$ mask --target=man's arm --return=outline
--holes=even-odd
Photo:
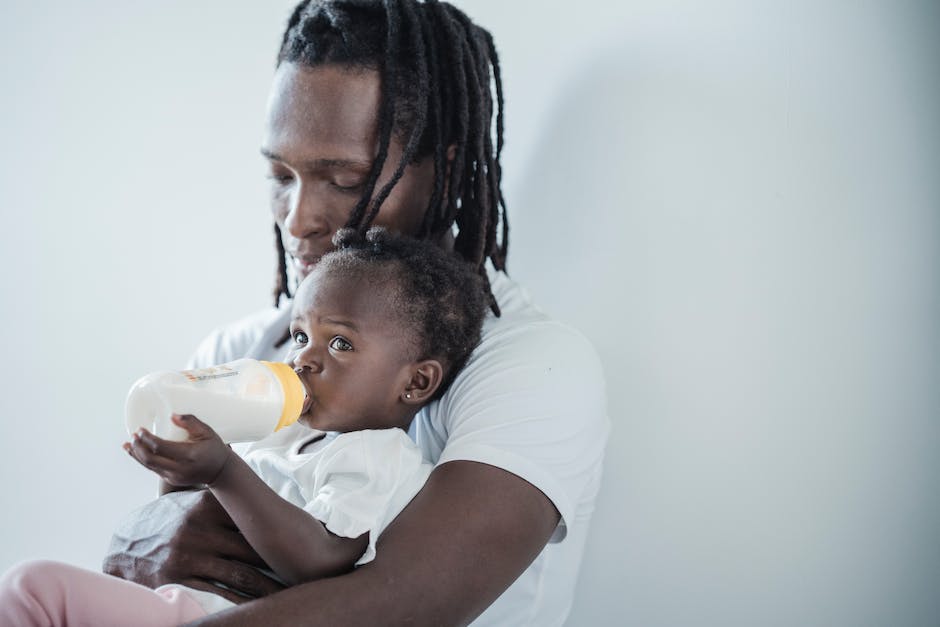
[[[497,467],[469,461],[452,461],[435,469],[424,488],[381,535],[375,560],[348,574],[299,585],[192,623],[196,626],[307,625],[466,625],[479,615],[528,567],[548,541],[560,518],[549,498],[525,480]]]

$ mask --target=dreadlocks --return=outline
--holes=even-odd
[[[313,66],[332,64],[379,70],[382,89],[379,117],[379,147],[362,193],[345,226],[364,233],[408,165],[429,156],[433,157],[435,181],[418,238],[436,239],[456,227],[455,252],[474,267],[484,282],[493,312],[500,315],[484,269],[488,259],[497,270],[505,270],[509,231],[501,185],[500,158],[503,146],[503,94],[498,58],[491,35],[451,4],[431,0],[304,0],[294,9],[284,33],[277,61]],[[279,227],[274,225],[279,264],[275,289],[275,305],[282,294],[289,296],[286,256]],[[377,181],[387,158],[393,132],[405,148],[390,180],[376,191]],[[496,105],[495,146],[493,140],[493,88],[495,84]]]

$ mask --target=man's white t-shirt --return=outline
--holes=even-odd
[[[408,432],[429,462],[437,465],[456,460],[476,461],[505,469],[534,485],[551,500],[562,516],[552,538],[528,569],[474,622],[473,626],[562,625],[569,612],[588,528],[601,479],[603,456],[609,430],[602,368],[593,347],[580,333],[548,317],[533,304],[524,290],[503,273],[490,272],[491,287],[502,312],[499,319],[491,314],[485,319],[481,343],[443,397],[419,411]],[[199,347],[189,367],[203,367],[245,357],[283,362],[291,342],[276,346],[287,333],[291,309],[284,304],[213,332]]]

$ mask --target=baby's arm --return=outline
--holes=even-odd
[[[125,449],[141,464],[157,473],[166,482],[172,485],[205,484],[226,510],[250,545],[284,581],[290,585],[349,571],[368,546],[368,533],[354,539],[334,535],[318,520],[305,511],[282,498],[261,480],[247,464],[225,444],[211,428],[192,416],[173,417],[174,422],[189,432],[190,442],[174,442],[162,439],[143,429],[134,434],[133,442],[125,444]]]

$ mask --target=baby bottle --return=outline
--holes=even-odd
[[[125,405],[126,425],[129,435],[142,427],[167,440],[183,441],[188,439],[188,432],[172,423],[171,414],[191,414],[212,427],[225,442],[240,442],[256,440],[297,421],[305,399],[305,389],[289,364],[245,359],[196,370],[155,372],[141,378],[130,388]]]

